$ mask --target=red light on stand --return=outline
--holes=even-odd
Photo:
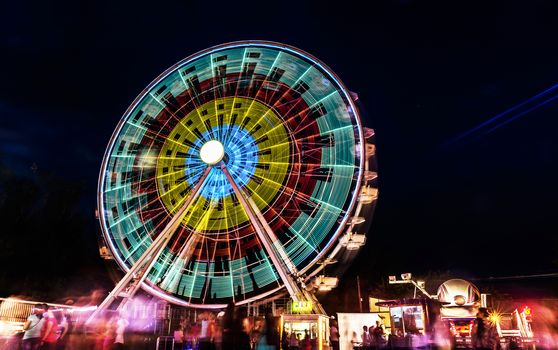
[[[525,306],[523,310],[523,313],[525,316],[526,321],[531,322],[532,320],[532,313],[531,309],[527,306]]]

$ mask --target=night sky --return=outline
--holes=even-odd
[[[235,40],[257,39],[283,42],[309,52],[332,68],[351,91],[357,92],[364,107],[363,124],[376,130],[380,195],[366,245],[347,272],[342,288],[352,287],[357,274],[368,289],[389,275],[409,271],[415,274],[476,278],[481,284],[484,278],[551,273],[558,271],[558,224],[556,217],[558,190],[558,100],[558,88],[536,96],[558,83],[558,3],[551,1],[377,1],[363,2],[342,1],[329,5],[322,1],[308,2],[145,2],[79,1],[55,3],[33,0],[29,2],[7,2],[0,11],[0,241],[0,296],[23,295],[54,300],[64,294],[82,294],[96,288],[111,288],[110,269],[98,256],[97,240],[100,232],[95,218],[97,179],[105,148],[118,121],[133,99],[160,73],[183,58],[208,47]],[[543,279],[546,296],[558,293],[556,279]],[[513,283],[535,286],[537,279],[515,279]]]

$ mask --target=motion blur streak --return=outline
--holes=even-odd
[[[485,136],[503,126],[549,103],[558,98],[558,94],[547,98],[548,93],[557,93],[558,83],[540,93],[504,111],[494,116],[472,128],[446,142],[442,146],[443,149],[447,148],[461,141],[471,138],[476,134],[476,138]],[[483,131],[483,129],[487,128],[504,117],[509,117],[487,130]],[[522,108],[532,106],[524,110]],[[514,113],[519,112],[518,115]]]

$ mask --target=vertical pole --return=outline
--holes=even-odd
[[[175,334],[171,333],[172,329],[172,312],[171,305],[169,304],[167,304],[168,310],[167,317],[169,318],[168,335],[173,335]]]
[[[402,307],[399,307],[401,314],[401,321],[403,328],[403,335],[406,335],[406,329],[405,325],[404,312]]]
[[[358,293],[359,305],[359,309],[361,313],[363,312],[362,307],[362,299],[360,286],[360,282],[359,275],[357,275],[357,283]]]

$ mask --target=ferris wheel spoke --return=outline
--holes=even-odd
[[[277,107],[280,103],[286,96],[289,92],[289,90],[285,90],[280,97],[281,98],[276,99],[270,110],[271,110]],[[304,73],[301,74],[296,80],[293,84],[294,85],[298,84],[310,71],[313,67],[314,66],[309,66]],[[260,119],[258,122],[265,117],[266,114],[262,115]],[[294,107],[295,109],[296,104],[287,112],[289,113]]]
[[[159,254],[170,240],[178,227],[181,223],[186,215],[189,207],[199,196],[204,183],[212,168],[207,167],[196,185],[194,187],[190,195],[172,218],[162,230],[158,236],[145,251],[140,258],[136,261],[135,265],[144,263],[147,259],[152,259],[153,263],[159,255],[153,256],[153,253],[159,250]]]
[[[281,52],[278,52],[275,58],[263,80],[254,95],[254,96],[258,96],[262,88],[267,81],[274,68],[277,61],[281,55]],[[250,111],[254,105],[254,103],[257,101],[254,99],[246,111],[243,115],[242,122],[244,122],[244,120],[249,114],[250,116]],[[257,121],[259,122],[263,117],[263,116]],[[252,79],[251,84],[254,83]],[[234,137],[237,134],[235,133],[236,134],[232,136]],[[266,113],[264,115],[268,113],[266,111]]]
[[[272,207],[268,209],[274,213],[274,217],[282,221],[289,229],[297,237],[310,249],[319,255],[318,247],[319,249],[319,242],[315,241],[312,237],[310,238],[314,244],[311,244],[301,233],[296,231],[283,217],[279,211]],[[261,213],[251,198],[247,199],[254,209],[260,219],[265,221],[265,217]],[[276,235],[272,238],[274,242],[279,242],[279,241]],[[256,193],[252,193],[252,196],[260,198],[258,197],[260,196]],[[281,245],[281,248],[286,256],[288,257],[287,253],[285,252],[283,247]],[[265,223],[269,228],[269,225],[266,221]],[[269,230],[270,232],[274,232],[270,229]]]

